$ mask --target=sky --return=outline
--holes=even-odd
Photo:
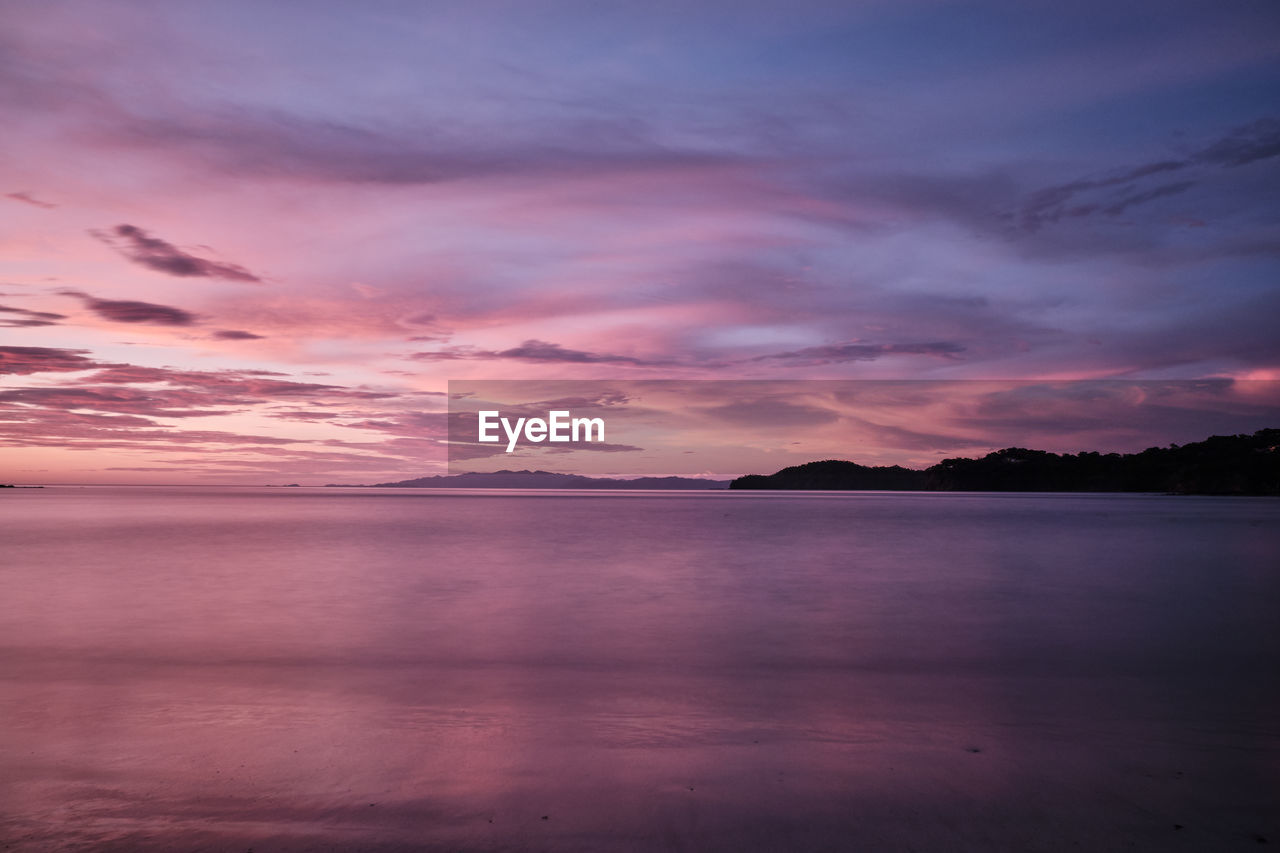
[[[449,473],[509,470],[543,470],[592,476],[628,477],[681,475],[730,480],[745,471],[768,473],[819,459],[852,459],[864,465],[902,465],[922,470],[945,458],[983,456],[994,448],[1027,447],[1067,454],[1093,449],[1126,453],[1202,440],[1205,436],[1256,432],[1280,421],[1280,381],[1221,378],[1192,380],[1152,379],[1041,380],[918,379],[828,380],[765,379],[453,380],[449,383],[448,441]],[[530,440],[521,419],[548,422],[558,410],[561,426],[555,443],[536,429]],[[569,425],[576,419],[599,419],[574,441]],[[480,413],[487,412],[488,440],[480,440]]]
[[[1156,3],[738,2],[30,2],[0,1],[0,483],[379,482],[443,471],[449,380],[769,380],[814,404],[807,380],[927,380],[943,402],[955,380],[1213,380],[1187,411],[1214,411],[1224,393],[1243,400],[1280,375],[1280,8],[1273,2]],[[874,461],[927,464],[964,447],[1132,450],[1147,415],[1073,437],[1036,417],[1009,418],[1018,429],[958,430],[968,391],[905,441],[890,430],[908,415],[883,413],[855,449]],[[756,459],[692,453],[653,473],[735,476]],[[1203,439],[1192,430],[1234,424],[1187,417],[1151,441]],[[1244,432],[1276,409],[1230,406]],[[781,389],[760,398],[762,417],[789,402]],[[626,473],[624,454],[611,454],[609,474]]]

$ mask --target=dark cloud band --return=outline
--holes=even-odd
[[[92,231],[91,234],[114,248],[125,257],[137,264],[152,270],[176,277],[208,277],[243,282],[259,283],[261,279],[240,265],[209,260],[186,252],[136,226],[129,224],[120,224],[109,232]]]

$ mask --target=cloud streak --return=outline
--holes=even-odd
[[[21,375],[52,372],[76,372],[106,366],[87,356],[88,350],[23,346],[0,346],[0,374]]]
[[[262,340],[265,336],[241,330],[220,330],[214,332],[213,336],[217,339],[222,340],[240,341],[247,340]]]
[[[751,361],[776,361],[792,367],[813,366],[859,361],[871,361],[892,355],[925,355],[953,359],[965,351],[965,347],[955,342],[935,342],[931,343],[886,344],[848,344],[811,347],[756,357]]]
[[[261,279],[240,265],[209,260],[182,250],[134,225],[119,224],[108,232],[90,231],[92,235],[113,248],[129,260],[143,267],[175,277],[200,277],[215,278],[241,282],[261,283]]]
[[[1266,117],[1233,129],[1215,141],[1180,159],[1165,159],[1130,168],[1109,177],[1078,180],[1038,190],[1030,195],[1018,215],[1021,228],[1032,232],[1066,218],[1078,218],[1100,213],[1116,217],[1134,206],[1185,192],[1197,185],[1198,179],[1165,183],[1152,187],[1138,188],[1146,179],[1202,167],[1239,168],[1280,155],[1280,118]]]
[[[0,305],[0,327],[20,328],[25,327],[31,328],[57,325],[58,321],[66,319],[65,315],[51,312],[35,311],[8,306]]]
[[[465,346],[448,347],[438,350],[417,352],[408,357],[414,361],[513,360],[536,363],[592,364],[636,366],[675,366],[677,362],[667,359],[656,360],[567,348],[559,344],[530,338],[518,346],[502,350],[488,350]]]
[[[191,326],[197,324],[197,317],[190,312],[171,306],[134,300],[111,300],[98,298],[78,291],[64,291],[65,294],[80,298],[88,309],[100,317],[115,322],[135,324],[148,324],[166,326]]]
[[[6,194],[6,198],[39,208],[47,210],[57,209],[57,205],[37,198],[30,193],[26,192],[14,192]]]

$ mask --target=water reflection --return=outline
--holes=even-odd
[[[3,774],[0,837],[14,849],[228,849],[674,850],[1123,848],[1202,849],[1268,833],[1277,759],[1275,666],[1280,634],[1264,602],[1276,602],[1276,501],[1107,496],[525,496],[319,491],[42,490],[9,501],[0,528],[8,545],[0,623]]]

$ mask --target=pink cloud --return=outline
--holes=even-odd
[[[209,277],[241,282],[261,283],[261,279],[237,264],[213,261],[190,254],[163,240],[155,237],[135,225],[121,224],[107,232],[92,231],[93,236],[115,249],[126,258],[143,267],[175,277]]]
[[[72,372],[105,366],[87,356],[88,350],[76,350],[57,348],[20,346],[0,346],[0,374],[12,374],[21,375],[45,372]]]

